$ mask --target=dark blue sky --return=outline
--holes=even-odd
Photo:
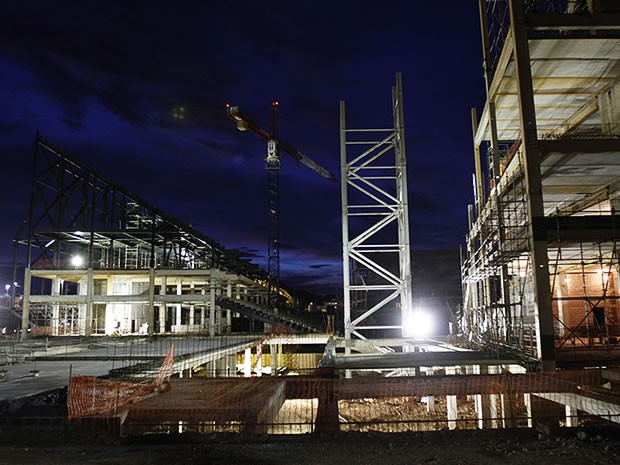
[[[403,75],[411,221],[412,249],[459,248],[467,229],[466,204],[471,203],[473,160],[471,138],[470,107],[482,105],[484,93],[477,4],[475,0],[365,2],[315,0],[306,2],[116,1],[64,1],[0,0],[0,138],[2,157],[0,256],[1,277],[7,279],[12,257],[12,239],[29,206],[33,144],[36,131],[112,179],[228,247],[245,249],[264,264],[267,232],[266,174],[264,168],[265,143],[255,134],[238,132],[225,114],[225,104],[235,104],[262,126],[268,129],[271,100],[280,101],[279,128],[282,138],[339,176],[338,100],[346,101],[348,127],[385,127],[391,125],[391,90],[397,71]],[[281,273],[284,282],[317,291],[332,291],[341,281],[340,188],[283,155],[281,178]],[[174,108],[185,107],[185,119],[174,119]]]

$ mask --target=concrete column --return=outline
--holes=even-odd
[[[320,433],[335,432],[339,432],[339,425],[338,402],[334,388],[334,383],[332,378],[327,378],[318,384],[318,402],[316,418],[315,431]]]
[[[493,394],[489,395],[483,395],[477,394],[475,398],[476,411],[478,415],[478,425],[479,429],[497,428],[497,395]],[[494,374],[494,367],[480,366],[479,365],[478,374]]]
[[[84,335],[89,336],[92,334],[92,314],[94,282],[93,281],[93,269],[88,267],[87,271],[85,296],[86,294],[86,303],[84,309],[84,323],[83,325]]]
[[[602,128],[604,133],[612,133],[618,131],[620,128],[620,84],[616,83],[612,88],[606,90],[606,92],[599,94],[597,100],[600,107],[600,111],[602,122]]]
[[[501,401],[502,419],[502,428],[513,428],[517,427],[517,422],[514,416],[514,411],[513,406],[515,402],[513,395],[509,394],[502,394],[500,397]]]
[[[163,301],[160,305],[159,315],[160,325],[160,333],[164,333],[166,330],[167,310],[167,306]],[[161,282],[159,294],[164,296],[166,293],[167,280],[167,276],[163,275],[161,277]]]
[[[216,305],[216,334],[219,335],[223,334],[224,330],[224,319],[222,313],[222,309]],[[215,290],[216,296],[222,296],[222,290],[221,286],[222,280],[218,281],[218,285]]]
[[[566,426],[569,427],[577,427],[579,423],[578,418],[578,413],[577,409],[570,407],[572,406],[566,405],[565,408],[566,422]]]
[[[52,307],[52,334],[57,335],[59,334],[60,318],[60,308],[59,304],[53,304]],[[51,293],[52,296],[56,296],[60,295],[60,292],[62,283],[62,279],[58,277],[54,277],[52,280]]]
[[[498,423],[498,394],[490,394],[489,397],[490,406],[489,407],[490,412],[489,419],[489,428],[498,428],[499,424]]]
[[[161,283],[159,295],[165,295],[166,293],[167,281],[167,277],[166,275],[162,275],[161,278]]]
[[[503,428],[511,428],[519,426],[516,416],[515,407],[518,403],[518,394],[505,394],[501,396]],[[502,372],[512,374],[523,374],[527,372],[525,368],[519,365],[510,364],[502,367]]]
[[[193,327],[195,324],[195,308],[194,304],[190,304],[189,308],[188,323],[188,330],[193,331]],[[195,293],[195,283],[191,281],[190,285],[190,289],[189,293],[192,295],[196,294]]]
[[[427,403],[426,407],[427,413],[431,413],[432,414],[436,413],[435,398],[434,396],[427,396]]]
[[[208,328],[209,316],[209,300],[206,295],[206,290],[203,288],[201,291],[201,296],[202,294],[201,300],[202,300],[204,304],[202,308],[202,313],[201,330],[207,328]]]
[[[448,426],[449,430],[453,430],[457,428],[458,409],[457,408],[457,395],[448,395],[446,397]],[[456,367],[446,367],[446,375],[456,375]]]
[[[225,356],[217,360],[216,365],[217,363],[217,370],[215,375],[218,377],[223,377],[228,376],[228,371],[227,367],[228,363],[228,357]]]
[[[236,376],[237,372],[237,359],[236,355],[230,355],[227,359],[227,365],[226,376],[232,377]]]
[[[232,313],[231,311],[227,309],[226,312],[226,334],[231,334],[232,332]]]
[[[151,267],[149,270],[149,281],[148,300],[146,321],[147,325],[147,332],[148,336],[152,336],[154,331],[154,326],[155,322],[154,317],[154,310],[155,304],[154,305],[155,286],[155,270]],[[161,314],[160,317],[161,320]]]
[[[216,293],[216,281],[212,271],[210,279],[209,300],[209,333],[211,337],[214,337],[216,332],[216,305],[215,301]]]
[[[31,287],[31,271],[30,267],[25,268],[24,285],[24,290],[22,302],[22,323],[21,327],[20,340],[28,339],[30,335],[28,331],[29,323],[29,306]]]
[[[457,396],[453,395],[446,396],[447,405],[447,409],[448,429],[453,430],[457,428],[457,421],[458,416],[457,403]]]
[[[533,427],[533,420],[532,401],[531,394],[528,393],[524,393],[524,401],[526,409],[527,423],[528,427],[531,428]]]
[[[226,319],[224,331],[225,334],[231,334],[232,332],[232,312],[228,309],[226,309],[225,312],[226,315]],[[227,281],[226,296],[232,299],[233,295],[233,286],[231,281]]]
[[[71,319],[71,323],[70,334],[73,335],[76,328],[79,335],[86,335],[86,310],[88,306],[87,302],[82,304],[78,304],[78,310],[77,319]],[[88,300],[88,277],[80,277],[80,278],[77,284],[77,295],[84,298],[85,302],[89,301]]]
[[[252,365],[252,357],[251,348],[247,348],[244,352],[244,377],[251,377]]]
[[[277,367],[278,369],[277,360],[277,346],[276,344],[272,344],[268,347],[270,347],[270,355],[271,375],[276,377],[277,373]]]
[[[175,325],[177,325],[177,330],[181,323],[181,312],[182,306],[180,303],[176,304],[175,305],[176,310],[175,321]],[[176,282],[176,294],[178,295],[182,295],[182,279],[177,277]]]
[[[549,434],[558,428],[561,422],[566,421],[566,413],[564,405],[552,401],[535,394],[529,394],[529,398],[528,417],[532,417],[528,421],[528,427],[530,424],[537,429],[545,431]]]
[[[435,401],[435,397],[431,395],[427,396],[426,397],[426,409],[427,413],[432,413],[432,414],[436,413]],[[432,376],[432,368],[427,367],[425,368],[419,367],[419,375],[422,376],[429,376],[429,372],[430,372],[430,376]]]
[[[257,360],[255,369],[257,378],[262,376],[263,356],[263,352],[262,350],[263,346],[259,344],[257,347]]]
[[[559,332],[559,337],[564,337],[566,329],[564,325],[564,307],[565,303],[562,299],[562,297],[569,297],[569,291],[570,279],[569,274],[565,272],[560,272],[558,282],[555,286],[558,298],[557,302],[558,310],[558,320],[561,322],[557,325]]]

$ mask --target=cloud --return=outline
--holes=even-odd
[[[328,267],[333,266],[330,264],[312,264],[314,265],[310,265],[309,268],[314,269],[319,269]]]
[[[119,83],[108,83],[99,93],[99,102],[106,108],[116,115],[127,121],[136,124],[142,124],[144,120],[139,111],[140,104],[139,100],[134,94],[130,93],[126,87]]]
[[[10,154],[12,175],[1,185],[6,213],[23,211],[8,222],[17,226],[27,211],[34,135],[37,130],[90,166],[227,247],[241,247],[252,259],[265,261],[268,225],[265,141],[250,131],[239,132],[225,114],[225,103],[236,104],[262,128],[270,128],[271,100],[281,101],[276,123],[279,136],[333,173],[340,174],[339,99],[346,100],[347,127],[384,127],[392,123],[391,93],[395,72],[403,71],[413,247],[454,246],[461,243],[467,223],[466,205],[471,195],[471,130],[468,113],[485,91],[480,70],[477,8],[469,2],[453,1],[446,3],[395,1],[383,7],[359,4],[352,15],[347,3],[320,0],[298,4],[277,0],[268,4],[188,1],[179,4],[141,1],[118,3],[59,0],[52,2],[5,2],[3,14],[8,19],[0,30],[0,102],[5,110],[0,117],[3,151]],[[282,276],[308,287],[332,286],[341,278],[341,222],[340,185],[328,182],[283,153],[280,176]],[[453,14],[441,16],[451,28],[438,28],[426,18],[442,15],[445,7]],[[172,109],[181,105],[186,109],[183,121],[172,117]],[[11,244],[12,226],[0,235],[0,244]],[[451,55],[458,63],[459,83],[454,85],[454,60],[436,60]],[[0,252],[11,255],[8,245]]]

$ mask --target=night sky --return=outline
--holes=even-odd
[[[205,1],[64,1],[0,0],[0,142],[2,152],[0,278],[9,282],[14,235],[29,209],[33,145],[36,131],[98,171],[229,248],[241,248],[257,263],[265,265],[267,234],[267,178],[264,166],[266,144],[255,133],[238,131],[226,115],[225,104],[237,105],[260,126],[269,129],[272,100],[280,101],[278,120],[280,137],[339,176],[339,100],[346,100],[348,127],[391,127],[391,90],[397,72],[402,72],[409,182],[411,243],[413,250],[454,249],[463,244],[467,228],[467,204],[472,202],[473,157],[470,110],[475,105],[480,112],[484,94],[477,0],[362,2],[323,0],[293,2]],[[283,283],[320,293],[335,292],[341,285],[341,233],[340,188],[282,154],[281,185],[281,272]],[[174,118],[182,106],[184,119]]]

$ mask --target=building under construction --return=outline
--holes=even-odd
[[[620,360],[620,331],[618,239],[620,180],[620,7],[616,1],[481,1],[481,25],[487,99],[479,119],[472,111],[475,160],[475,204],[469,207],[470,226],[462,266],[464,304],[460,330],[469,341],[492,350],[513,352],[539,363],[544,371],[557,368],[616,365]]]
[[[309,323],[288,319],[284,311],[278,317],[267,305],[266,273],[257,266],[242,258],[238,251],[228,249],[90,168],[70,154],[37,136],[32,200],[27,219],[15,242],[16,249],[25,245],[26,261],[22,310],[22,337],[26,337],[28,328],[34,335],[99,335],[208,334],[212,336],[231,333],[235,325],[238,330],[253,329],[246,322],[255,320],[263,325],[282,321],[306,330],[317,330]],[[284,297],[291,303],[291,296],[282,291]]]
[[[77,425],[101,423],[123,434],[203,432],[295,433],[349,431],[411,431],[468,428],[529,427],[542,418],[557,425],[576,426],[582,422],[620,422],[619,276],[615,209],[620,189],[620,9],[614,1],[571,1],[479,0],[487,100],[480,117],[472,111],[475,163],[474,202],[469,211],[470,226],[462,261],[463,304],[449,338],[428,338],[416,332],[415,285],[411,280],[403,103],[400,73],[392,90],[393,128],[352,128],[340,104],[340,133],[343,258],[342,331],[326,313],[313,316],[273,302],[270,274],[87,166],[66,151],[37,136],[31,207],[16,240],[16,250],[26,250],[23,300],[21,304],[22,344],[7,343],[0,398],[15,403],[30,376],[41,385],[62,387],[68,362],[71,366],[66,416]],[[280,303],[291,297],[276,285]]]

